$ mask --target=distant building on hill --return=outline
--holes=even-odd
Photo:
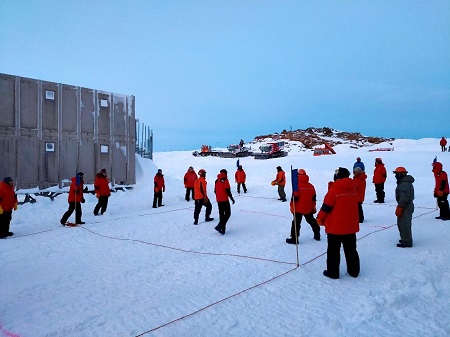
[[[136,184],[135,171],[136,124],[135,119],[135,97],[76,86],[10,75],[0,73],[0,178],[11,176],[14,180],[18,189],[38,188],[43,189],[53,186],[61,187],[80,170],[84,173],[85,183],[92,184],[96,173],[105,167],[112,184]]]

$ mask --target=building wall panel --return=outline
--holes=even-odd
[[[0,105],[0,127],[15,127],[15,77],[8,75],[0,74],[0,98],[1,96]]]

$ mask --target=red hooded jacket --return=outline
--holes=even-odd
[[[14,207],[17,203],[17,195],[15,194],[14,187],[9,184],[10,183],[0,182],[0,205],[5,212],[11,212]]]
[[[356,176],[353,177],[353,180],[356,188],[357,194],[357,201],[363,203],[365,198],[366,182],[367,176],[365,173],[361,173]]]
[[[291,202],[290,205],[293,212],[295,204],[295,212],[303,214],[310,214],[315,212],[316,206],[316,192],[314,187],[309,181],[309,176],[305,174],[306,175],[298,175],[298,191],[293,192],[293,196],[297,201]]]
[[[242,169],[238,169],[235,174],[235,182],[238,183],[245,183],[246,181],[246,174],[244,170]]]
[[[95,178],[94,183],[94,189],[98,197],[101,196],[110,196],[111,192],[110,194],[109,182],[107,178],[107,177],[100,173],[98,173]]]
[[[230,190],[230,186],[228,178],[227,180],[227,175],[224,173],[220,173],[217,175],[217,179],[215,182],[215,187],[214,191],[216,195],[216,201],[219,202],[223,202],[228,201],[228,199],[231,193]]]
[[[185,188],[194,188],[195,181],[196,181],[198,177],[196,172],[193,170],[189,170],[185,173],[184,178],[184,184]]]
[[[446,172],[442,170],[443,166],[442,163],[438,162],[434,162],[433,164],[433,168],[432,172],[434,173],[435,178],[435,182],[434,195],[436,196],[439,191],[441,191],[445,194],[449,194],[449,190],[448,177]]]
[[[348,178],[342,178],[344,179],[339,179],[333,183],[326,195],[322,206],[317,217],[324,224],[326,233],[339,235],[352,234],[359,232],[359,224],[358,205],[355,185],[352,179]]]
[[[375,168],[374,172],[373,181],[374,184],[380,184],[385,182],[386,180],[387,175],[385,165],[384,167],[384,163],[377,163],[376,165],[375,163]]]
[[[165,190],[165,186],[164,175],[161,173],[157,173],[154,178],[154,188],[155,192],[163,191]]]
[[[77,180],[76,176],[71,178],[71,183],[69,191],[68,200],[68,202],[75,202],[80,203],[83,199],[83,188],[84,182],[81,178],[79,181],[79,185],[77,185]]]

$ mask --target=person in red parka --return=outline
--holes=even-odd
[[[447,173],[443,171],[443,167],[442,163],[435,161],[432,165],[433,167],[432,172],[434,173],[435,179],[434,197],[437,198],[437,203],[440,210],[440,214],[435,218],[437,219],[446,220],[450,220],[450,216],[449,203],[447,199],[449,194],[449,185]]]
[[[285,202],[287,201],[286,197],[285,188],[286,180],[285,176],[285,172],[282,170],[281,166],[277,166],[277,174],[275,180],[271,181],[273,186],[277,185],[278,187],[278,193],[280,198],[278,200]]]
[[[85,202],[83,195],[83,190],[84,180],[83,182],[84,172],[78,172],[76,176],[71,178],[71,183],[69,191],[68,199],[69,207],[67,211],[66,211],[60,221],[60,223],[64,226],[71,215],[75,210],[75,224],[82,224],[86,223],[81,220],[82,214],[81,203]]]
[[[441,151],[444,152],[446,151],[447,140],[446,140],[444,136],[443,136],[440,141]]]
[[[239,165],[236,171],[235,176],[235,181],[237,184],[237,191],[239,195],[240,193],[240,187],[242,184],[242,187],[245,194],[247,192],[246,181],[246,174],[242,167],[242,165]]]
[[[363,170],[359,167],[355,167],[354,169],[354,173],[353,180],[354,181],[357,193],[358,208],[359,218],[359,223],[363,223],[364,221],[364,215],[362,205],[364,201],[365,197],[366,183],[367,176]]]
[[[13,181],[11,177],[5,177],[0,184],[0,239],[2,239],[13,235],[14,233],[10,231],[10,223],[12,219],[12,210],[17,210],[18,207],[17,196],[14,190],[14,186]]]
[[[106,169],[103,168],[96,176],[94,182],[94,188],[97,199],[98,197],[98,202],[93,212],[96,217],[100,211],[102,216],[105,213],[108,205],[108,200],[111,194],[110,192],[109,181],[108,181]]]
[[[194,198],[194,184],[198,177],[192,166],[190,166],[184,176],[184,185],[186,189],[185,199],[186,201],[190,201],[190,194],[192,197],[193,200]]]
[[[375,190],[377,199],[373,201],[376,203],[384,203],[385,199],[384,184],[386,180],[387,176],[386,167],[385,169],[384,163],[383,163],[381,158],[376,158],[375,161],[375,166],[373,178],[373,182],[375,186]]]
[[[357,193],[353,180],[349,178],[350,172],[345,168],[339,167],[335,172],[334,178],[335,182],[331,186],[326,195],[317,217],[318,224],[325,226],[325,230],[328,239],[327,258],[327,269],[322,273],[326,276],[333,279],[339,279],[340,249],[342,243],[346,261],[348,274],[353,277],[358,277],[360,270],[360,262],[358,253],[356,247],[356,234],[359,230]]]
[[[229,200],[231,200],[234,205],[235,201],[232,195],[229,181],[227,177],[227,170],[222,168],[217,176],[215,183],[214,193],[216,194],[216,200],[218,204],[219,218],[219,223],[215,228],[220,234],[224,235],[226,230],[226,225],[231,215],[231,208]]]
[[[314,186],[309,181],[309,177],[303,169],[298,169],[298,187],[297,191],[294,191],[290,203],[290,211],[294,216],[291,227],[291,237],[286,239],[286,243],[293,244],[297,244],[301,226],[302,217],[304,216],[306,220],[313,230],[315,240],[320,241],[320,228],[314,216],[316,212],[316,192]]]
[[[161,193],[165,192],[165,183],[164,176],[162,173],[162,169],[158,169],[158,170],[154,178],[154,191],[153,208],[164,206],[162,203],[162,198],[163,194]]]

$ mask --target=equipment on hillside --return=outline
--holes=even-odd
[[[195,156],[221,156],[222,152],[220,151],[212,150],[210,145],[202,145],[201,148],[200,152],[196,151],[195,150],[192,154]]]
[[[336,154],[336,153],[332,147],[328,144],[326,143],[325,142],[323,147],[318,147],[314,148],[313,156],[317,156],[326,155]]]

